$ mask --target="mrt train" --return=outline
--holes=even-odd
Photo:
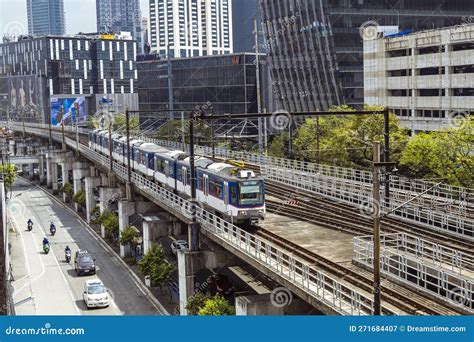
[[[243,226],[255,226],[265,215],[265,191],[263,179],[250,170],[243,170],[239,167],[227,163],[217,162],[202,156],[195,156],[196,182],[196,195],[198,204],[222,218]],[[130,158],[131,168],[136,172],[158,183],[162,186],[185,198],[191,198],[191,176],[189,156],[184,151],[173,150],[140,140],[131,138],[130,145],[131,151]],[[95,130],[89,133],[89,147],[109,157],[109,131]],[[128,166],[127,138],[116,134],[112,134],[112,158],[120,164]]]

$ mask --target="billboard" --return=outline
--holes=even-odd
[[[38,100],[39,95],[38,94],[37,84],[38,80],[35,75],[27,75],[23,76],[14,76],[2,79],[7,83],[6,88],[8,93],[9,112],[10,118],[21,117],[27,119],[40,119],[41,113],[40,104]]]
[[[75,124],[78,117],[78,125],[86,125],[87,121],[85,97],[81,96],[82,97],[70,98],[65,98],[51,97],[50,103],[51,113],[51,123],[53,127],[58,127],[62,125],[64,120],[64,125],[68,125]]]

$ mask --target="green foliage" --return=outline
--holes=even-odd
[[[99,221],[104,227],[106,233],[106,237],[109,238],[113,238],[119,235],[119,226],[118,215],[115,213],[113,213],[108,210],[104,210],[102,214],[100,216]]]
[[[403,153],[400,161],[402,168],[409,176],[417,178],[428,178],[443,179],[452,185],[474,188],[474,119],[470,119],[465,121],[461,127],[449,129],[440,132],[422,133],[418,134],[411,139]]]
[[[153,245],[139,262],[138,266],[140,271],[142,275],[150,277],[150,281],[152,286],[162,286],[168,281],[171,274],[175,268],[175,264],[171,264],[166,261],[164,252],[162,247],[157,245]]]
[[[206,302],[206,301],[212,298],[209,294],[204,294],[201,292],[197,292],[187,299],[186,309],[190,315],[197,315],[200,309],[204,307]]]
[[[227,300],[221,296],[217,294],[215,297],[204,300],[204,306],[198,310],[198,316],[224,316],[235,315],[235,308],[229,304]]]
[[[100,208],[101,207],[97,206],[93,208],[91,212],[91,223],[94,224],[100,224]]]
[[[384,115],[366,115],[364,116],[338,116],[315,118],[309,118],[296,130],[293,145],[296,158],[307,161],[333,165],[344,167],[365,168],[371,168],[373,144],[374,140],[383,142],[384,135]],[[398,118],[392,113],[389,118],[391,144],[390,149],[392,161],[397,162],[409,138],[407,132],[399,127]],[[288,134],[284,133],[281,137],[277,137],[271,145],[269,151],[270,155],[280,157],[287,157]],[[333,107],[330,111],[343,111],[350,112],[355,110],[348,106]],[[372,106],[365,106],[365,110],[380,111],[382,107]],[[318,147],[318,131],[319,133],[319,150]]]
[[[268,151],[269,155],[274,157],[283,158],[287,157],[287,155],[286,150],[287,150],[286,146],[287,146],[289,141],[289,137],[288,133],[285,132],[278,136],[273,139],[273,140],[269,146]]]
[[[64,192],[69,198],[73,196],[74,195],[74,191],[72,185],[68,182],[66,182],[61,188],[61,192]]]
[[[114,132],[117,132],[123,135],[127,134],[126,133],[126,116],[125,114],[121,114],[119,115],[115,115],[114,117],[113,128],[112,128]],[[140,124],[139,117],[130,115],[129,118],[129,124],[130,134],[131,136],[135,136],[139,134],[140,132]]]
[[[162,126],[160,128],[154,137],[157,139],[162,139],[182,142],[183,130],[184,125],[184,131],[185,143],[189,143],[189,126],[190,120],[186,119],[183,126],[182,120],[175,120],[169,121]],[[194,126],[194,133],[198,144],[206,143],[210,146],[212,135],[211,128],[206,122],[202,121],[196,120]]]
[[[73,197],[73,201],[79,205],[79,206],[84,207],[86,206],[86,202],[85,191],[83,190],[79,190],[79,191],[75,193]]]
[[[138,245],[138,240],[140,236],[139,232],[136,227],[132,226],[129,225],[124,228],[120,235],[119,242],[122,246],[127,246],[134,247]]]
[[[4,181],[4,185],[6,189],[10,189],[15,181],[17,176],[17,172],[15,166],[12,164],[0,164],[0,173],[4,173],[4,178],[3,176]]]
[[[98,129],[100,125],[99,126],[99,121],[97,117],[90,115],[87,119],[87,127],[91,129]]]

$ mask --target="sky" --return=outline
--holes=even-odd
[[[95,0],[64,0],[66,17],[66,34],[75,34],[79,32],[96,32],[96,26]],[[27,22],[26,0],[0,0],[0,38],[4,36],[5,32],[26,34],[28,29]],[[142,15],[148,17],[148,0],[140,0]]]

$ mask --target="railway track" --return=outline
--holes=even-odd
[[[294,243],[265,229],[261,228],[255,234],[260,237],[291,252],[296,256],[310,263],[320,269],[343,280],[371,294],[373,290],[373,280],[370,272],[351,266],[349,267],[339,264],[310,251],[302,249]],[[430,298],[417,293],[384,279],[381,286],[382,296],[382,301],[386,302],[411,315],[454,315],[465,314],[462,310],[453,309],[434,301]]]
[[[276,183],[267,181],[266,184],[266,194],[281,200],[280,202],[271,200],[267,198],[266,203],[270,212],[276,212],[282,215],[301,219],[318,224],[331,229],[336,229],[356,235],[371,235],[373,232],[373,220],[367,215],[361,214],[357,208],[300,190],[295,193],[295,189],[291,187]],[[472,254],[473,247],[473,243],[469,240],[447,235],[440,232],[436,232],[415,224],[411,224],[392,218],[382,218],[381,230],[385,233],[396,233],[403,232],[422,237],[435,243],[461,251],[468,254]],[[297,199],[297,203],[292,202]]]

